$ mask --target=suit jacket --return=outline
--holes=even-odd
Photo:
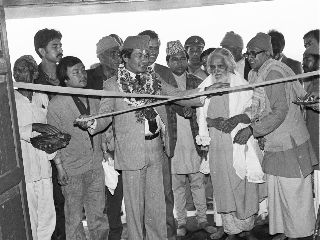
[[[177,139],[177,120],[176,113],[183,117],[184,117],[183,108],[182,106],[174,105],[173,104],[171,109],[172,109],[173,110],[168,113],[168,124],[173,126],[172,127],[170,134],[169,132],[170,140],[172,145],[170,153],[173,157]],[[198,153],[201,156],[203,153],[199,145],[197,145],[196,141],[196,137],[199,133],[199,127],[197,121],[196,109],[193,108],[191,109],[192,113],[191,117],[189,118],[190,124],[191,129],[195,146]],[[192,74],[190,74],[186,72],[186,89],[188,90],[197,88],[202,82],[203,80],[200,78]],[[174,86],[178,87],[176,80]]]
[[[86,88],[88,89],[101,90],[103,89],[103,82],[106,78],[106,76],[105,76],[101,65],[99,65],[99,66],[93,69],[86,70],[87,72],[87,84]]]
[[[102,167],[101,163],[103,156],[101,148],[101,134],[97,134],[93,136],[93,148],[89,135],[87,131],[81,129],[73,124],[75,119],[81,115],[71,96],[63,95],[56,95],[49,103],[47,117],[48,124],[52,125],[58,128],[60,131],[68,133],[71,135],[71,139],[68,145],[64,148],[58,151],[57,155],[61,158],[63,165],[67,172],[70,176],[81,174],[92,169],[96,169]],[[89,98],[90,112],[92,114],[98,113],[99,105],[99,100]]]
[[[115,147],[115,168],[121,170],[138,170],[146,166],[145,145],[145,128],[144,124],[138,123],[134,111],[110,117],[97,119],[97,124],[95,130],[91,133],[96,133],[104,130],[111,122],[113,123]],[[120,98],[101,98],[99,113],[105,113],[134,108]],[[180,96],[192,94],[200,91],[197,89],[182,92],[162,81],[162,95]],[[117,80],[117,76],[116,76],[109,79],[105,84],[105,90],[120,92]],[[155,108],[165,125],[168,126],[167,117],[167,113],[163,104]],[[198,106],[202,105],[198,97],[194,99],[179,101],[179,103],[187,106],[191,106],[193,105]],[[168,145],[168,130],[167,127],[164,136],[165,141],[164,143],[167,154],[169,150]]]
[[[295,74],[300,74],[304,71],[302,71],[302,66],[300,62],[292,59],[291,58],[287,58],[284,54],[281,60],[281,62],[282,62],[291,68]]]

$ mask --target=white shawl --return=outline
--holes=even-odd
[[[260,150],[257,146],[256,140],[251,136],[248,141],[246,145],[233,144],[233,166],[235,170],[237,175],[242,179],[247,178],[249,182],[259,183],[263,182],[263,174],[259,159],[263,158]],[[242,91],[229,92],[229,117],[244,113],[246,109],[250,108],[252,101],[252,90],[242,90]],[[208,97],[205,102],[203,107],[197,108],[197,116],[199,127],[199,135],[198,139],[201,139],[203,137],[209,137],[209,132],[206,120],[208,108],[210,101]],[[242,85],[247,85],[248,83],[240,74],[236,72],[235,74],[230,74],[230,87]],[[202,83],[199,87],[205,87],[217,82],[213,76],[209,75]],[[232,130],[231,134],[232,140],[237,132],[241,129],[247,126],[247,124],[240,123]]]

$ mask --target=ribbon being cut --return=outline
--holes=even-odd
[[[194,94],[182,97],[174,97],[163,95],[138,94],[134,93],[126,93],[98,90],[85,89],[44,85],[38,84],[27,83],[19,82],[13,82],[13,86],[17,88],[34,90],[46,92],[51,92],[64,94],[79,95],[85,95],[107,97],[136,98],[134,97],[145,98],[152,98],[159,99],[159,101],[134,108],[121,111],[114,112],[103,114],[99,114],[91,116],[87,118],[83,118],[79,121],[88,121],[99,118],[116,115],[141,109],[160,105],[168,103],[185,99],[189,99],[202,96],[227,93],[233,91],[237,91],[259,87],[283,82],[296,81],[297,79],[301,79],[313,76],[320,74],[320,70],[307,73],[300,74],[293,76],[279,79],[271,80],[271,81],[252,84],[237,86],[227,88],[210,90],[211,91],[204,91]]]

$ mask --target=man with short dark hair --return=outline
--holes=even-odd
[[[282,62],[291,68],[295,74],[301,74],[302,72],[302,67],[300,62],[286,57],[283,53],[283,52],[285,45],[285,39],[282,33],[278,31],[274,30],[270,30],[267,34],[271,37],[271,41],[273,50],[273,58]]]
[[[97,114],[99,107],[99,99],[84,96],[72,95],[55,95],[49,103],[47,119],[49,124],[53,125],[61,131],[69,133],[72,136],[68,146],[58,151],[54,161],[58,171],[58,178],[59,182],[62,186],[62,190],[65,200],[65,219],[66,239],[71,240],[86,239],[82,221],[84,207],[88,226],[90,239],[99,240],[103,240],[107,239],[108,233],[108,222],[106,217],[103,212],[105,207],[105,193],[104,174],[102,166],[103,153],[101,147],[101,134],[89,135],[87,131],[80,128],[74,124],[75,119],[81,114]],[[57,75],[61,86],[65,86],[73,88],[85,88],[87,81],[87,74],[83,64],[80,59],[72,56],[63,57],[57,67]]]
[[[205,50],[201,53],[200,58],[200,60],[202,64],[202,66],[204,71],[207,75],[207,76],[211,75],[207,72],[207,62],[208,56],[217,48],[209,48]]]
[[[59,81],[56,75],[56,68],[57,64],[61,59],[63,55],[62,44],[61,42],[62,34],[58,31],[54,29],[49,29],[45,28],[40,30],[35,34],[34,39],[34,44],[35,50],[38,55],[41,59],[41,62],[38,66],[38,70],[39,74],[37,79],[35,79],[34,83],[39,84],[59,86]],[[55,165],[51,161],[52,169],[52,173],[53,191],[54,201],[56,212],[56,227],[52,237],[53,240],[65,240],[65,228],[64,205],[64,198],[62,194],[60,185],[58,184],[57,175],[57,170]],[[49,100],[55,95],[52,93],[47,93]]]
[[[175,239],[176,234],[176,230],[175,221],[173,213],[174,204],[174,200],[172,188],[171,167],[171,159],[172,155],[170,155],[162,162],[164,191],[165,196],[166,208],[166,217],[167,231],[168,239]],[[155,73],[159,74],[160,77],[165,81],[170,84],[175,81],[171,70],[167,67],[157,63],[156,62],[159,52],[160,45],[160,41],[159,37],[157,33],[151,30],[145,30],[137,35],[144,36],[150,36],[149,47],[150,54],[149,59],[149,66],[154,69]],[[172,109],[172,105],[165,105],[168,117]],[[168,129],[171,134],[172,124],[168,124]]]
[[[306,112],[306,122],[310,135],[310,139],[314,150],[318,159],[319,159],[319,112],[307,107]],[[315,45],[312,45],[306,49],[303,55],[303,69],[305,73],[319,70],[319,59],[320,55],[319,51],[319,47]],[[306,91],[311,95],[319,97],[319,76],[315,75],[306,79],[303,83],[307,83]]]
[[[38,55],[42,60],[38,67],[39,73],[39,77],[34,82],[38,84],[53,85],[59,85],[59,81],[56,76],[56,64],[62,59],[63,53],[61,41],[62,35],[60,32],[53,29],[49,29],[45,28],[45,29],[40,30],[35,34],[34,39],[34,44],[35,50]]]
[[[201,69],[202,62],[200,60],[200,56],[203,51],[205,45],[205,41],[199,36],[190,36],[185,42],[184,48],[189,56],[188,63],[188,72],[194,75],[195,75],[203,80],[207,77],[206,73]]]
[[[316,29],[312,30],[306,33],[303,37],[304,43],[304,47],[307,48],[311,46],[311,45],[315,45],[319,46],[320,29],[319,31],[319,29]]]

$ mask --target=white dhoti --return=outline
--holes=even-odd
[[[316,219],[315,215],[312,191],[311,174],[305,178],[303,176],[300,178],[288,178],[270,175],[267,175],[268,191],[269,215],[269,230],[270,234],[283,233],[290,238],[300,238],[309,236],[313,234]]]

